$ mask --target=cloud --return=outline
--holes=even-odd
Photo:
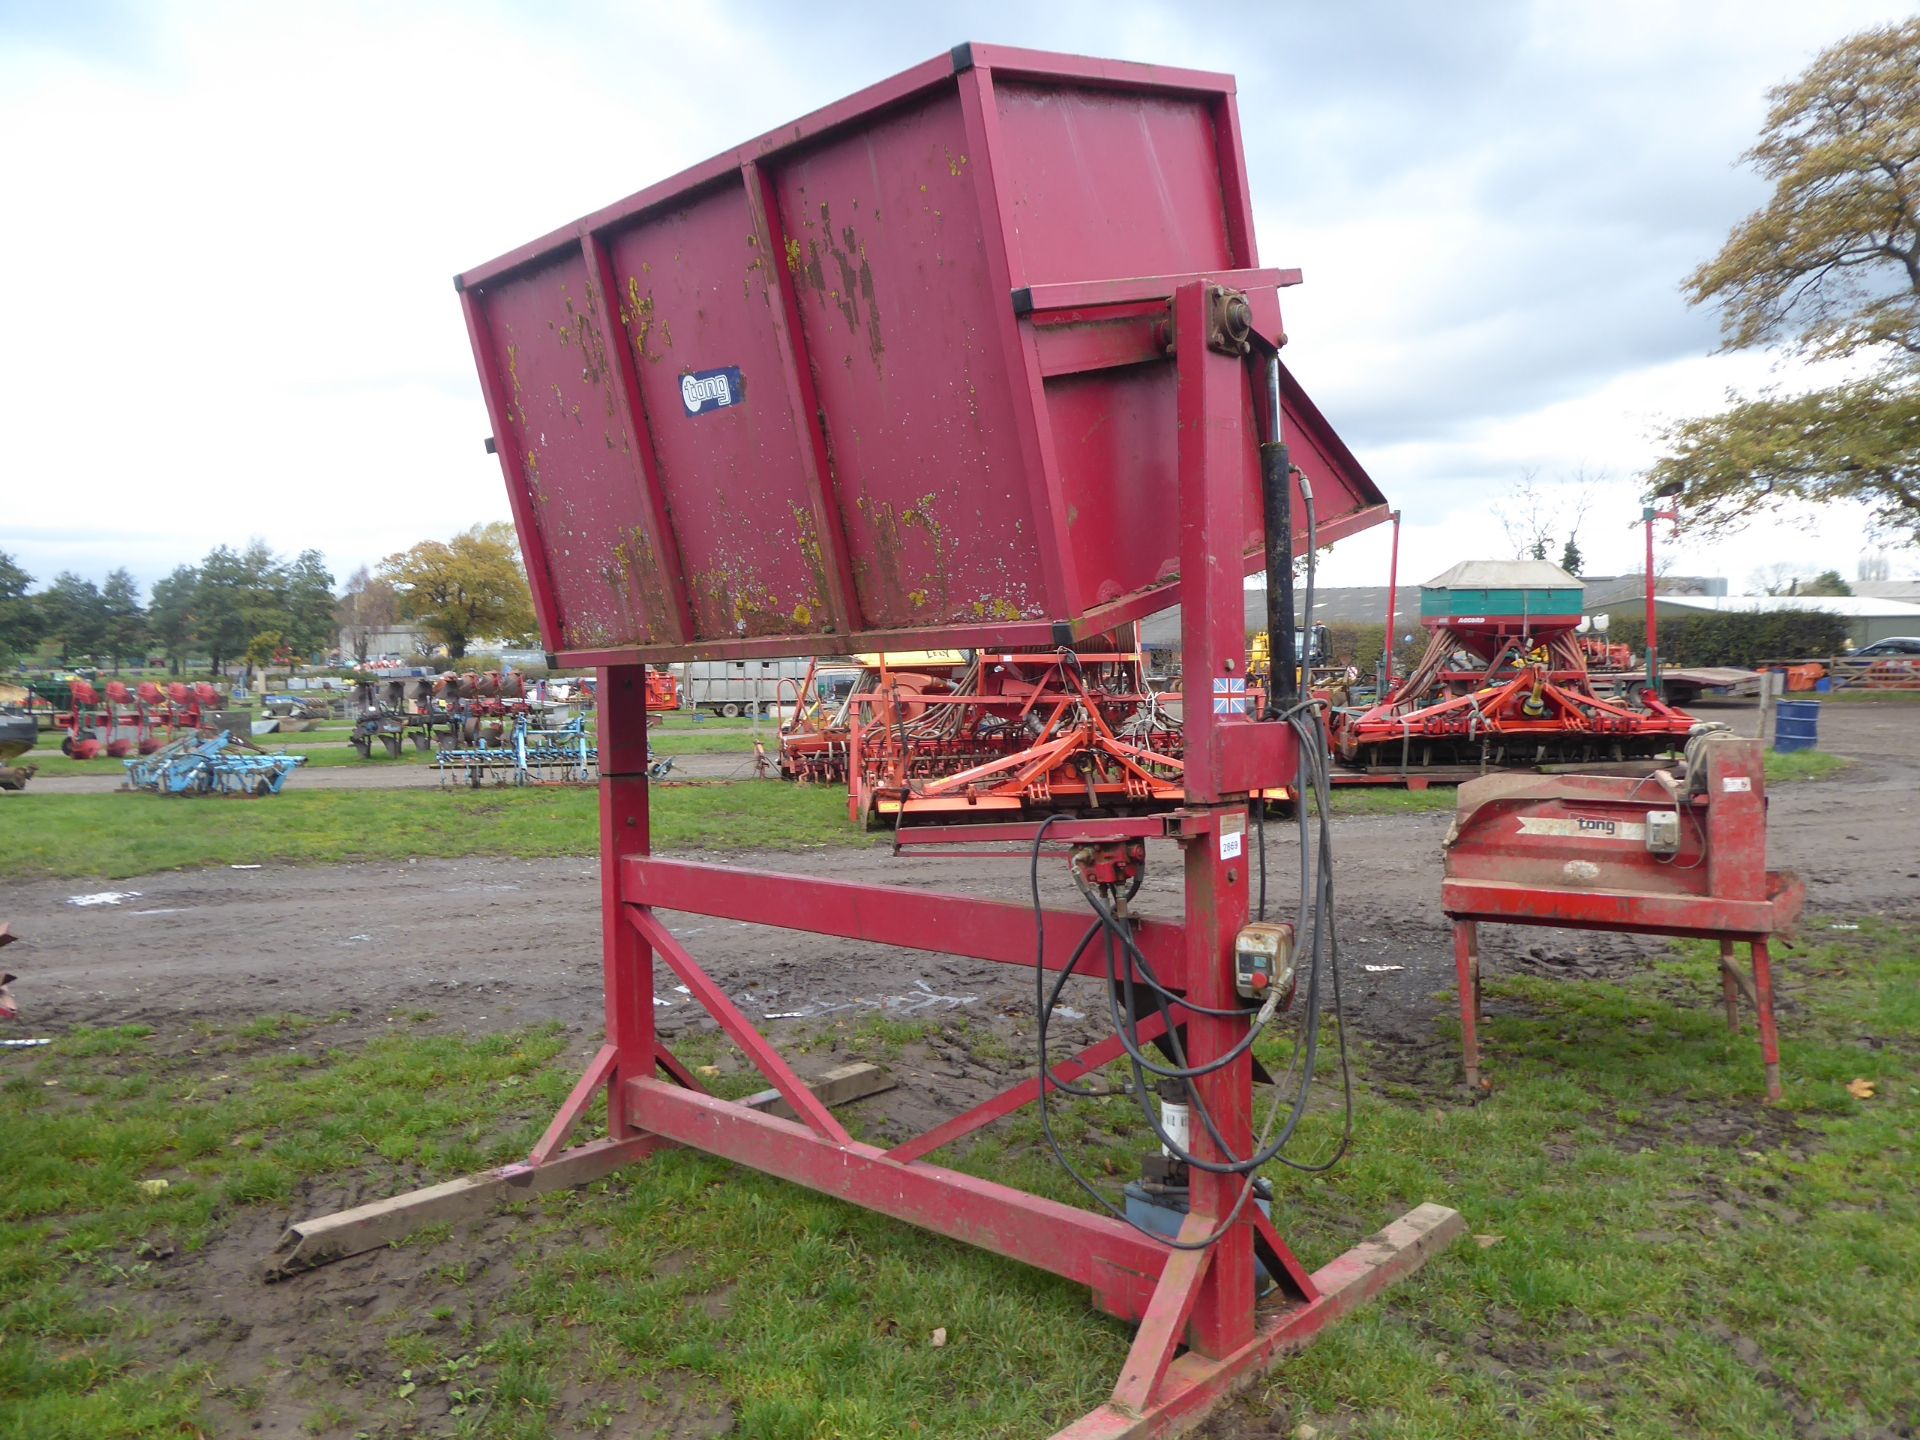
[[[1708,406],[1742,369],[1676,287],[1760,193],[1733,162],[1760,122],[1764,87],[1795,72],[1818,46],[1900,9],[1886,4],[1571,7],[1549,0],[1471,6],[1250,4],[1206,17],[1170,3],[993,4],[971,11],[965,36],[948,15],[896,4],[855,7],[826,22],[806,8],[422,3],[296,6],[178,3],[0,7],[0,183],[15,221],[0,230],[0,388],[8,437],[0,542],[39,576],[128,565],[146,582],[221,543],[323,548],[338,576],[416,541],[508,513],[449,276],[631,191],[968,38],[1235,71],[1265,261],[1304,266],[1309,283],[1287,295],[1293,366],[1399,503],[1439,535],[1529,463],[1555,474],[1597,460],[1626,480],[1645,459],[1648,417],[1684,395]]]

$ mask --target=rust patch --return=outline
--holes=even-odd
[[[506,345],[507,367],[512,393],[512,408],[523,428],[528,421],[521,402],[522,388],[518,370],[518,345],[510,343]]]
[[[666,614],[669,601],[660,567],[651,542],[638,526],[624,531],[624,538],[613,546],[609,563],[602,569],[602,576],[619,609],[626,638],[643,643],[653,637],[655,620]]]
[[[930,593],[939,595],[939,618],[952,618],[949,541],[934,509],[935,496],[931,492],[918,498],[913,505],[897,513],[891,502],[875,502],[865,496],[858,497],[855,505],[867,522],[873,543],[873,568],[881,584],[880,605],[872,608],[884,614],[897,613],[897,601],[903,598],[912,609],[924,609]],[[934,555],[932,573],[907,581],[904,566],[909,530],[917,530],[926,536]]]
[[[865,247],[852,225],[842,227],[836,240],[830,221],[828,205],[821,203],[820,216],[824,239],[808,238],[803,255],[798,241],[791,238],[787,241],[788,268],[838,308],[852,335],[865,331],[866,349],[878,370],[885,349],[881,317],[872,270]],[[829,281],[829,261],[833,272]]]
[[[723,560],[719,566],[692,576],[693,600],[703,638],[716,638],[721,635],[748,636],[784,633],[788,621],[773,594],[750,568],[739,567]]]
[[[1012,621],[1020,619],[1023,613],[1021,607],[1011,599],[1001,597],[992,599],[977,599],[972,602],[972,611],[975,619],[993,619]]]
[[[652,350],[652,341],[656,331],[655,302],[650,291],[643,292],[637,278],[630,275],[626,283],[626,304],[622,313],[623,321],[629,328],[635,353],[642,359],[650,363],[657,363],[665,356]],[[671,349],[671,335],[669,327],[662,323],[657,326],[663,345]],[[643,270],[650,268],[643,263]]]
[[[581,354],[583,382],[600,391],[603,415],[610,420],[618,419],[619,411],[616,395],[615,372],[607,341],[600,322],[601,294],[595,281],[590,278],[585,282],[586,309],[578,313],[564,286],[562,290],[568,312],[572,316]],[[574,403],[569,412],[576,423],[582,423],[580,406]],[[556,400],[565,403],[556,384]]]
[[[794,610],[794,618],[797,624],[811,625],[813,612],[825,610],[825,597],[828,593],[827,572],[817,528],[810,508],[790,503],[796,544],[806,564],[812,583],[812,595]],[[801,610],[807,611],[806,619],[801,617]]]

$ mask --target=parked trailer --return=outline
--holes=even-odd
[[[680,679],[681,703],[691,709],[733,718],[744,715],[769,714],[805,680],[812,662],[804,658],[696,661],[673,667]]]

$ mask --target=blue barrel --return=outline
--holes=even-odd
[[[1777,701],[1774,746],[1775,751],[1781,753],[1816,749],[1818,744],[1818,722],[1821,702],[1813,700],[1783,700]]]

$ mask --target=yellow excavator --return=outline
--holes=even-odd
[[[1309,654],[1307,631],[1295,630],[1295,655],[1301,678],[1301,689],[1323,688],[1345,678],[1346,670],[1331,663],[1330,642],[1327,625],[1314,625],[1312,629],[1311,649]],[[1247,662],[1248,678],[1265,687],[1271,671],[1271,646],[1268,632],[1263,630],[1253,634],[1250,639]]]

